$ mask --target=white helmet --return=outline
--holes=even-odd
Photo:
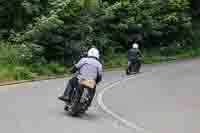
[[[90,48],[92,49],[89,49],[88,54],[88,56],[93,57],[95,57],[99,59],[99,55],[100,57],[98,49],[94,48]]]
[[[136,43],[135,43],[131,46],[135,49],[138,49],[139,47],[140,46]]]

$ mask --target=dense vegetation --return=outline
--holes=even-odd
[[[0,0],[0,36],[1,40],[0,49],[0,63],[8,66],[13,63],[6,71],[12,70],[13,71],[28,69],[27,72],[44,74],[59,73],[63,72],[65,68],[57,66],[63,66],[62,64],[69,66],[85,51],[90,47],[94,45],[100,49],[106,64],[113,64],[110,59],[114,60],[114,64],[121,65],[126,62],[124,53],[126,52],[132,42],[138,42],[140,45],[146,56],[174,56],[178,54],[181,55],[197,55],[196,51],[194,50],[199,48],[198,44],[200,35],[192,30],[192,16],[198,18],[199,11],[198,0],[132,0],[94,0],[20,0]]]

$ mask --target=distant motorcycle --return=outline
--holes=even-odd
[[[96,82],[93,80],[84,80],[80,81],[80,83],[81,89],[74,88],[73,93],[72,92],[70,103],[66,103],[65,109],[70,115],[75,116],[85,113],[88,109],[91,104],[92,101],[96,91]]]
[[[130,65],[126,68],[126,73],[127,75],[136,74],[140,72],[141,64],[141,59],[139,59],[135,61],[132,61]]]

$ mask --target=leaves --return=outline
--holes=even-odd
[[[115,52],[124,51],[129,47],[129,43],[137,42],[140,43],[142,48],[146,48],[159,47],[179,44],[180,43],[185,46],[189,46],[190,35],[192,26],[190,9],[191,0],[167,0],[163,1],[159,0],[125,0],[121,1],[109,0],[105,1],[109,3],[106,7],[96,10],[96,12],[91,12],[90,10],[86,10],[83,5],[84,2],[92,2],[89,0],[83,0],[81,1],[73,0],[11,0],[8,6],[8,2],[4,1],[9,8],[9,13],[6,13],[6,10],[0,6],[0,11],[3,11],[0,16],[4,15],[11,16],[0,20],[0,38],[2,32],[8,36],[9,36],[11,29],[15,29],[16,33],[12,32],[15,36],[9,39],[18,43],[30,44],[34,43],[43,47],[45,52],[42,53],[45,58],[49,61],[58,61],[63,62],[64,58],[70,64],[73,59],[78,57],[82,52],[87,50],[90,46],[95,45],[98,47],[105,56],[109,55],[111,51]],[[3,29],[2,30],[1,25],[2,25],[7,28]],[[15,11],[17,15],[14,15]]]

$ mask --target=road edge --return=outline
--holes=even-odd
[[[8,81],[0,83],[0,86],[5,86],[19,84],[31,82],[41,81],[48,80],[57,79],[64,78],[67,76],[61,75],[57,76],[53,76],[47,77],[40,77],[35,79],[27,80],[13,81]]]
[[[132,122],[129,121],[122,117],[116,113],[114,112],[105,105],[103,99],[104,95],[107,91],[123,82],[125,82],[129,80],[137,78],[142,77],[147,74],[153,73],[153,71],[148,72],[144,73],[138,75],[132,76],[128,78],[123,79],[116,81],[115,81],[104,87],[102,87],[102,89],[97,96],[97,102],[99,106],[100,106],[102,110],[111,116],[115,119],[119,121],[125,125],[127,127],[136,131],[136,132],[143,133],[153,133],[149,131],[148,131],[143,127],[136,123]]]

